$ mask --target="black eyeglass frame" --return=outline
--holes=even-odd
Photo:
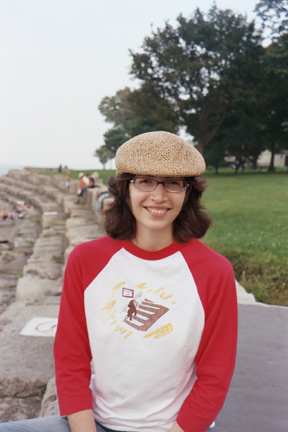
[[[152,192],[157,189],[158,185],[161,184],[162,184],[165,191],[171,193],[179,193],[183,192],[188,189],[190,185],[187,181],[183,180],[183,189],[182,189],[178,191],[172,191],[166,188],[165,183],[170,181],[173,180],[178,180],[180,179],[172,178],[168,180],[160,181],[159,181],[152,177],[139,176],[135,176],[134,178],[130,180],[130,183],[132,183],[136,189],[137,189],[143,192]],[[154,180],[152,181],[156,182],[155,187],[152,189],[141,189],[135,184],[135,180],[139,179],[140,178]]]

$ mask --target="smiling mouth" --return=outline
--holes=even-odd
[[[151,213],[157,215],[161,215],[165,214],[168,210],[169,209],[158,209],[147,207],[147,210]]]

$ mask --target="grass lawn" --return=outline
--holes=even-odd
[[[203,202],[213,220],[213,224],[204,238],[203,242],[228,258],[232,262],[237,280],[244,286],[246,290],[253,293],[258,301],[268,303],[288,306],[288,274],[287,270],[288,260],[288,174],[278,174],[240,175],[219,176],[207,175],[208,187],[203,196]]]
[[[207,170],[208,187],[203,196],[203,202],[209,214],[213,220],[213,224],[202,241],[206,244],[225,256],[232,262],[237,280],[244,286],[246,290],[253,293],[258,301],[266,303],[288,306],[288,176],[286,168],[274,174],[251,172],[235,175],[231,170],[223,169],[219,175],[215,175],[213,170]],[[110,177],[116,173],[112,170],[98,171],[105,185]],[[79,171],[71,171],[71,178],[78,178]],[[94,170],[83,171],[91,174]]]

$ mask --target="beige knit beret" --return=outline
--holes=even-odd
[[[124,173],[170,177],[189,177],[200,176],[204,172],[206,167],[204,159],[198,150],[181,138],[174,134],[162,131],[157,131],[141,134],[132,138],[120,146],[117,151],[115,159],[117,175]]]

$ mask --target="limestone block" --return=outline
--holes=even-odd
[[[66,236],[68,243],[69,246],[75,246],[86,241],[87,241],[101,237],[104,235],[103,229],[96,224],[92,224],[94,225],[90,225],[72,228],[67,232],[66,231]]]
[[[74,180],[72,182],[71,180],[70,193],[76,196],[78,188],[78,181]]]
[[[256,303],[256,301],[254,296],[252,293],[248,293],[243,286],[242,287],[238,281],[236,281],[237,298],[237,302],[240,304],[252,304]]]
[[[107,191],[107,187],[103,185],[101,187],[97,187],[89,189],[87,189],[84,193],[84,197],[85,203],[86,201],[93,212],[94,209],[94,204],[95,200],[99,198],[100,194],[105,191]]]
[[[71,218],[66,220],[66,230],[70,230],[72,228],[90,225],[94,223],[93,219],[90,215],[90,218],[81,217],[77,217]]]
[[[75,205],[76,198],[76,194],[75,192],[75,196],[67,195],[66,194],[63,198],[63,204],[62,202],[63,208],[65,215],[70,215],[71,211],[71,210]]]
[[[60,219],[61,220],[57,221],[57,224],[53,223],[53,225],[47,225],[47,227],[45,227],[40,235],[40,238],[47,238],[60,236],[60,239],[62,235],[63,236],[65,229],[65,221]]]
[[[106,197],[102,202],[102,208],[99,212],[97,218],[97,222],[102,228],[104,227],[105,217],[103,211],[104,209],[105,211],[112,202],[113,202],[113,198],[111,197]]]
[[[63,217],[61,213],[60,214],[58,210],[55,210],[51,211],[47,211],[42,214],[42,216],[41,220],[43,229],[49,228],[52,226],[62,224],[62,221]]]
[[[60,176],[55,176],[51,177],[52,184],[57,188],[63,191],[66,189],[66,183],[65,176],[59,175]]]
[[[26,238],[20,237],[16,237],[14,240],[14,249],[17,249],[18,252],[28,250],[26,249],[31,249],[32,245],[31,244],[31,240]]]
[[[63,192],[57,192],[55,195],[55,199],[57,204],[62,206],[63,200]]]
[[[41,194],[42,193],[51,200],[54,201],[56,201],[56,197],[58,193],[58,190],[53,186],[48,185],[44,185],[44,186],[38,188],[38,190]]]
[[[34,195],[30,197],[30,201],[32,205],[40,209],[41,213],[42,212],[46,210],[50,210],[50,208],[44,210],[45,205],[42,199],[37,196]]]
[[[66,248],[64,252],[64,265],[62,269],[62,272],[64,272],[66,263],[67,263],[68,258],[71,252],[74,248],[74,246],[70,246]]]
[[[57,250],[57,248],[61,249],[63,241],[62,236],[51,236],[47,237],[40,237],[36,240],[34,248],[34,253],[40,252],[38,253],[42,254],[45,251],[50,251],[56,248]]]
[[[60,281],[47,279],[42,279],[36,276],[31,275],[27,275],[24,277],[19,279],[17,285],[16,292],[16,296],[17,300],[23,300],[36,301],[47,296],[52,296],[59,295],[62,290],[62,285]]]
[[[48,416],[59,415],[59,409],[57,397],[56,385],[55,381],[55,377],[54,377],[49,380],[49,381],[44,395],[42,400],[41,409],[39,413],[38,417],[44,417]]]
[[[52,262],[53,258],[50,259],[50,261],[42,259],[33,259],[23,267],[23,277],[30,276],[30,275],[39,277],[42,281],[44,279],[55,280],[59,279],[62,275],[62,256],[61,259],[61,263]],[[55,254],[55,260],[59,259]]]
[[[74,205],[71,209],[70,217],[73,218],[86,218],[87,220],[91,219],[92,215],[90,210],[81,205]]]
[[[40,183],[41,185],[41,178],[37,173],[33,173],[31,172],[29,176],[29,180],[28,181],[34,184],[38,185]]]
[[[9,170],[8,175],[13,178],[19,181],[28,181],[27,179],[28,173],[24,170]]]

